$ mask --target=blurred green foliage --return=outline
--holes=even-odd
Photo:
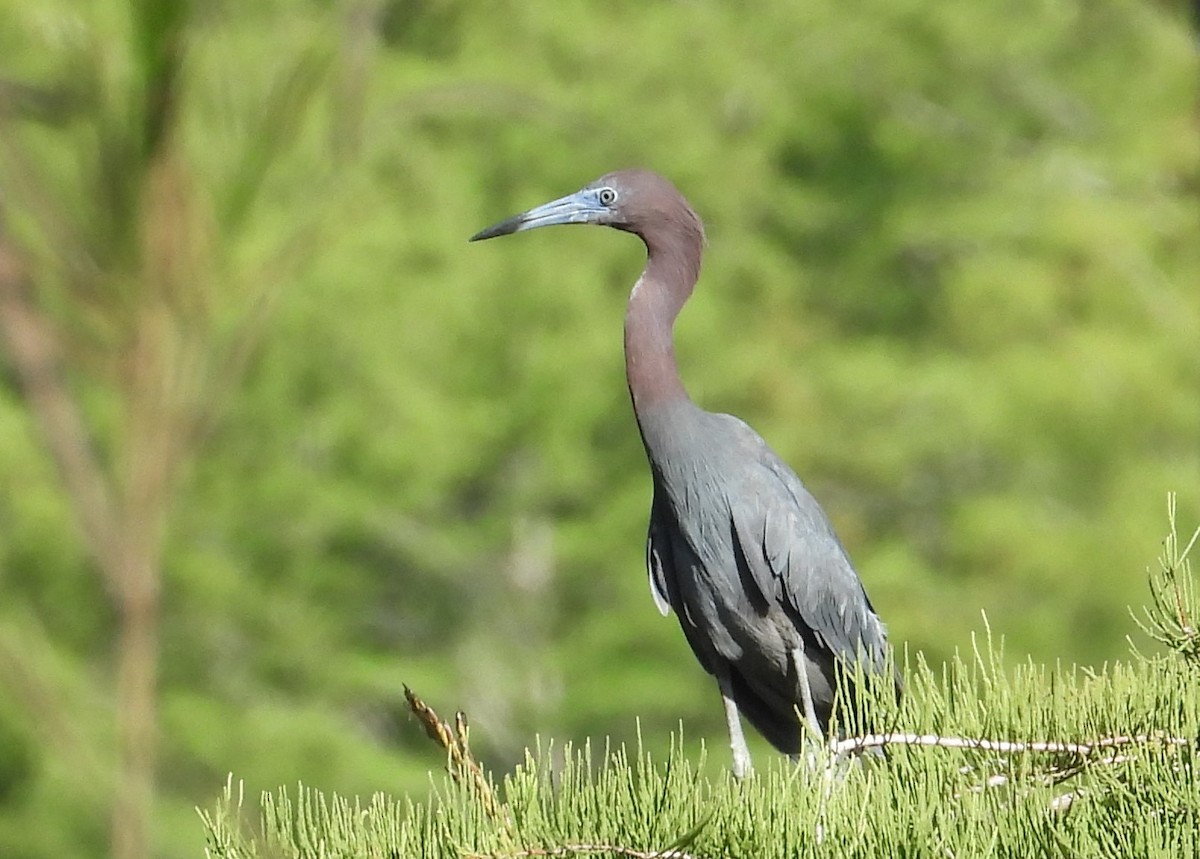
[[[642,265],[640,245],[603,230],[552,230],[476,247],[464,241],[479,226],[571,190],[611,168],[642,163],[671,176],[705,218],[711,246],[700,286],[677,326],[679,363],[698,403],[747,418],[798,471],[832,516],[896,642],[939,662],[967,643],[984,610],[1013,658],[1096,664],[1120,655],[1163,526],[1163,496],[1177,490],[1185,524],[1200,512],[1200,186],[1196,36],[1185,19],[1157,4],[1121,0],[945,4],[928,0],[790,3],[395,0],[188,5],[178,125],[222,302],[214,304],[211,350],[222,355],[261,282],[287,281],[265,308],[265,335],[187,474],[168,522],[162,650],[159,856],[197,855],[201,842],[193,811],[233,769],[256,789],[300,781],[345,794],[424,789],[434,758],[403,710],[402,681],[445,710],[466,709],[485,759],[506,768],[536,736],[633,738],[637,716],[648,748],[664,748],[680,719],[689,737],[722,736],[721,708],[673,622],[653,610],[642,564],[649,481],[623,386],[620,328],[626,292]],[[113,751],[111,650],[117,626],[14,375],[0,375],[0,854],[18,859],[103,853]],[[102,371],[111,334],[55,289],[74,269],[37,206],[118,270],[137,245],[117,210],[137,206],[143,183],[97,146],[97,117],[155,132],[152,120],[120,110],[138,65],[159,62],[124,3],[0,2],[0,188],[12,227],[36,261],[51,311],[87,346],[70,355],[73,381],[101,450],[111,449],[115,406]],[[118,279],[96,304],[137,300]]]

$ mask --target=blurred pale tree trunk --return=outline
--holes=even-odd
[[[273,159],[298,129],[298,120],[324,77],[324,55],[314,49],[287,70],[262,107],[262,126],[231,171],[235,180],[215,194],[192,165],[184,137],[190,4],[136,0],[129,5],[130,36],[126,55],[112,61],[113,44],[96,35],[61,81],[45,87],[5,82],[5,92],[23,96],[0,101],[0,335],[12,369],[66,492],[86,549],[102,577],[116,613],[115,694],[117,750],[111,828],[114,859],[143,859],[151,854],[157,731],[157,688],[164,543],[177,486],[230,389],[236,384],[282,282],[279,257],[258,271],[237,271],[230,266],[228,249]],[[46,131],[83,166],[65,183],[43,156]],[[41,137],[24,136],[29,126],[37,126]]]
[[[117,651],[117,711],[120,759],[112,826],[114,856],[129,859],[147,855],[147,835],[152,804],[156,722],[155,697],[163,526],[171,499],[171,490],[188,450],[186,422],[192,417],[184,406],[186,378],[178,371],[198,357],[177,329],[182,321],[163,305],[160,289],[166,285],[148,270],[144,273],[147,295],[129,310],[115,382],[125,412],[117,462],[106,462],[99,453],[63,366],[71,363],[68,335],[45,308],[37,277],[6,235],[0,235],[0,321],[9,357],[71,501],[81,531],[120,617]],[[150,193],[144,203],[144,217],[179,217],[156,210],[163,204]],[[164,263],[178,250],[159,247]]]

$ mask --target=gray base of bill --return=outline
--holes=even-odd
[[[745,738],[738,709],[732,697],[732,689],[727,675],[718,674],[717,679],[722,697],[732,755],[732,771],[736,779],[742,780],[749,774],[752,768],[750,753]],[[823,735],[820,723],[817,717],[807,674],[802,645],[792,650],[792,658],[799,680],[803,711],[813,741],[819,742]],[[814,769],[819,765],[817,756],[810,752],[806,756],[810,769]],[[793,760],[798,760],[800,756],[793,756]]]

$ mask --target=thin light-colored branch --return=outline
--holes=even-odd
[[[495,853],[464,853],[464,859],[524,859],[524,857],[555,857],[604,854],[620,856],[629,859],[703,859],[700,856],[676,849],[669,849],[661,851],[645,851],[622,846],[606,844],[572,844],[548,848],[527,848],[511,852]]]
[[[1099,749],[1133,745],[1158,744],[1181,747],[1195,746],[1196,741],[1186,738],[1147,734],[1107,737],[1088,742],[1016,741],[906,733],[884,733],[851,737],[830,743],[828,749],[831,755],[837,756],[858,753],[866,750],[898,745],[963,749],[1009,753],[1052,753],[1086,756]]]

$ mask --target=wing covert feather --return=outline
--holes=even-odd
[[[729,513],[740,559],[748,576],[765,600],[785,609],[806,626],[833,653],[842,658],[855,658],[860,652],[873,662],[882,660],[886,646],[886,629],[876,615],[858,576],[826,516],[798,478],[754,435],[758,463],[746,470],[739,494],[729,500]]]

